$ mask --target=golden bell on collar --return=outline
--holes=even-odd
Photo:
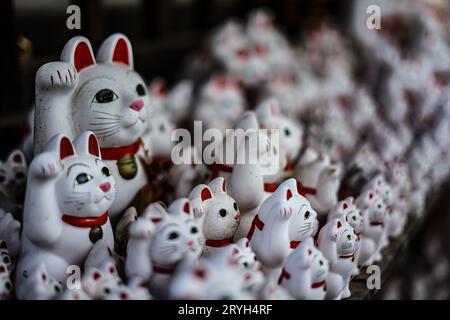
[[[125,155],[124,157],[119,160],[118,160],[117,164],[119,171],[119,173],[123,179],[128,180],[130,180],[134,178],[137,174],[137,170],[138,170],[135,156],[133,155]]]

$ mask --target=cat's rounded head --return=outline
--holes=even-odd
[[[61,60],[74,66],[79,75],[79,80],[71,98],[72,108],[72,114],[77,132],[92,131],[97,135],[101,147],[119,147],[132,144],[141,136],[146,128],[147,113],[150,106],[150,99],[143,79],[133,70],[133,56],[131,44],[127,37],[121,34],[114,34],[104,41],[95,58],[89,41],[83,37],[76,37],[70,40],[63,49]]]
[[[91,132],[84,132],[72,143],[69,138],[63,135],[58,135],[51,139],[47,145],[46,152],[56,153],[61,165],[62,170],[55,184],[55,189],[57,200],[61,213],[73,216],[82,217],[97,217],[107,212],[115,199],[116,189],[116,183],[110,170],[101,159],[100,150],[95,134]],[[52,163],[42,165],[52,166]],[[36,162],[43,159],[36,158]]]
[[[287,158],[292,161],[296,158],[303,144],[303,134],[300,125],[284,115],[282,113],[280,104],[278,100],[274,98],[269,98],[261,103],[257,108],[256,112],[261,128],[270,129],[276,129],[280,130],[279,134],[280,140],[280,148],[282,152],[286,154]]]
[[[314,259],[314,243],[312,238],[309,237],[303,240],[294,251],[288,256],[286,260],[285,265],[289,270],[289,272],[293,273],[297,270],[302,270],[310,268],[312,266]]]
[[[359,246],[359,238],[355,233],[352,227],[346,222],[342,221],[342,225],[337,229],[338,235],[336,242],[337,252],[340,255],[347,255],[354,254]]]
[[[240,219],[240,212],[237,204],[235,200],[227,194],[227,188],[225,179],[222,177],[218,177],[209,183],[209,187],[205,186],[200,194],[202,200],[205,206],[205,217],[203,223],[203,229],[206,239],[216,240],[220,240],[232,238],[239,225]]]

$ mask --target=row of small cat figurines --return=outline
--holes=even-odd
[[[232,271],[230,260],[240,249],[249,251],[238,269],[245,268],[244,282],[264,279],[273,286],[282,285],[292,297],[309,298],[297,281],[290,283],[298,269],[299,256],[305,259],[302,270],[311,274],[311,289],[320,288],[324,296],[336,298],[349,296],[348,283],[358,264],[367,265],[381,259],[380,250],[388,244],[389,236],[400,234],[408,211],[398,192],[404,191],[402,183],[390,186],[381,174],[369,181],[355,202],[351,197],[338,202],[327,215],[327,223],[319,230],[316,212],[304,194],[304,187],[294,179],[285,180],[270,194],[256,211],[242,211],[230,195],[224,177],[218,177],[208,184],[194,187],[189,197],[176,200],[168,209],[159,203],[151,204],[140,217],[131,209],[124,215],[132,222],[129,227],[129,238],[124,272],[129,283],[134,285],[146,283],[155,297],[203,297],[190,291],[196,280],[208,288],[211,281],[223,280],[224,269],[216,280],[211,274],[191,261],[205,255],[204,261],[216,261],[215,252],[228,252],[224,258],[217,258],[227,270]],[[15,267],[17,294],[19,298],[41,298],[54,296],[66,279],[66,271],[70,261],[81,263],[86,259],[85,269],[94,282],[110,271],[115,275],[117,290],[112,290],[110,277],[107,292],[117,298],[118,292],[126,292],[125,297],[137,298],[132,289],[120,284],[116,267],[111,265],[112,261],[120,262],[113,252],[114,242],[107,212],[114,199],[115,182],[109,168],[102,163],[98,144],[94,134],[86,132],[73,142],[63,135],[54,136],[45,150],[31,162],[27,183],[35,188],[26,195],[22,236],[20,241],[20,224],[8,213],[2,212],[1,220],[7,241],[2,242],[3,267],[5,288],[12,286],[8,277],[12,266],[7,247],[16,255],[21,245],[20,256]],[[87,292],[96,297],[85,282],[82,290],[64,290],[66,295],[77,297]],[[79,197],[82,188],[93,194],[87,205]],[[180,285],[172,278],[182,270],[187,270]],[[171,282],[181,293],[168,294]],[[310,237],[317,234],[318,251]],[[111,257],[107,269],[102,254]],[[238,231],[246,235],[248,240],[235,236]],[[319,282],[312,274],[325,275]],[[227,291],[226,287],[215,286],[221,292]],[[211,297],[210,288],[202,292]],[[46,287],[48,296],[40,296]],[[338,291],[328,294],[325,288]],[[322,267],[313,272],[313,265]],[[242,290],[235,299],[249,290]],[[234,238],[244,239],[232,244]],[[400,173],[391,178],[403,178]],[[55,199],[50,201],[49,190]],[[78,215],[65,214],[76,211]],[[301,279],[307,279],[303,273]]]

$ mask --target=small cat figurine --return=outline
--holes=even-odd
[[[37,264],[35,268],[30,270],[27,275],[27,281],[18,287],[15,281],[16,287],[16,295],[18,299],[37,300],[49,300],[55,298],[62,290],[60,282],[50,275],[44,263]]]
[[[24,154],[19,150],[14,150],[9,155],[5,162],[0,161],[0,208],[8,212],[11,212],[17,218],[21,212],[25,193],[27,170],[27,163]]]
[[[34,140],[35,154],[41,152],[46,144],[55,134],[62,133],[73,139],[85,130],[95,132],[100,145],[102,158],[110,169],[117,183],[118,188],[115,202],[109,210],[112,222],[117,222],[122,214],[136,194],[147,182],[144,165],[147,161],[145,147],[140,139],[146,128],[147,114],[150,104],[150,99],[144,81],[134,70],[132,47],[127,37],[121,34],[114,34],[104,41],[95,58],[90,43],[86,38],[78,36],[67,42],[61,54],[61,61],[48,63],[40,67],[36,75],[36,94]]]
[[[283,152],[286,156],[288,160],[289,169],[292,170],[293,162],[297,157],[303,145],[303,134],[301,125],[283,114],[282,113],[280,102],[274,98],[268,98],[259,105],[256,110],[256,114],[261,128],[272,129],[280,129],[280,152]]]
[[[287,256],[304,240],[312,236],[314,223],[317,214],[311,207],[309,201],[298,193],[296,180],[292,178],[283,182],[270,197],[265,200],[254,219],[247,237],[249,239],[251,248],[255,253],[258,259],[262,264],[267,275],[272,278],[277,276]]]
[[[356,204],[361,211],[363,215],[364,224],[362,233],[361,250],[360,248],[359,265],[366,266],[373,264],[373,262],[381,260],[381,253],[380,253],[385,232],[384,230],[385,208],[383,200],[371,189],[366,189],[363,193],[358,196],[356,200]]]
[[[314,246],[312,238],[308,238],[301,242],[296,249],[289,254],[286,259],[278,279],[278,284],[287,289],[290,294],[296,299],[300,299],[304,300],[307,299],[310,293],[312,285],[312,277],[313,251]]]
[[[16,283],[19,298],[28,298],[27,290],[21,290],[28,286],[29,276],[42,263],[51,277],[61,282],[67,277],[66,268],[70,265],[81,265],[96,241],[104,239],[110,248],[114,247],[114,242],[112,230],[108,215],[108,211],[115,198],[116,184],[111,172],[107,166],[102,162],[99,145],[95,136],[92,132],[84,132],[72,143],[68,137],[63,135],[57,135],[50,140],[44,152],[35,157],[30,166],[24,212],[22,239],[22,248],[16,272]]]
[[[19,253],[21,247],[20,234],[21,230],[21,226],[20,222],[15,219],[14,218],[11,213],[7,212],[0,208],[0,239],[4,239],[0,241],[0,251],[3,246],[8,248],[9,253],[12,257],[16,257]]]
[[[13,269],[13,261],[12,261],[10,253],[7,246],[6,242],[2,240],[0,240],[0,263],[1,263],[6,267],[8,272],[11,273]]]
[[[361,235],[364,225],[364,220],[360,209],[356,206],[355,201],[353,197],[347,197],[347,198],[339,202],[332,208],[328,214],[327,220],[329,221],[337,218],[343,221],[348,222],[361,242]],[[353,274],[359,274],[358,264],[359,260],[359,254],[361,246],[360,245],[355,253],[355,262],[356,260],[355,269]]]
[[[209,254],[212,251],[219,250],[232,243],[233,237],[238,228],[240,219],[240,214],[238,206],[235,200],[227,194],[226,180],[222,177],[218,177],[210,182],[208,186],[204,185],[200,185],[194,188],[189,196],[193,209],[194,215],[202,226],[202,230],[205,237],[205,254]]]
[[[197,104],[193,119],[202,121],[203,129],[215,128],[225,132],[225,128],[231,128],[244,111],[246,107],[245,100],[242,90],[236,80],[229,76],[219,75],[215,75],[205,84],[201,90],[200,96],[200,100]]]
[[[341,290],[341,298],[347,298],[351,296],[349,285],[351,277],[356,265],[355,254],[359,246],[359,239],[350,224],[337,218],[334,219],[329,220],[325,226],[320,230],[318,238],[318,247],[330,264],[330,270],[334,273],[339,274],[342,278],[343,286]]]
[[[154,203],[147,207],[143,215],[135,222],[130,227],[132,235],[128,247],[128,258],[126,262],[126,270],[128,278],[137,278],[144,281],[148,278],[148,284],[151,294],[157,298],[167,298],[169,293],[168,291],[170,283],[179,263],[185,259],[196,259],[203,253],[204,245],[204,239],[200,227],[195,221],[188,198],[180,198],[172,203],[168,210],[159,203]],[[154,224],[154,230],[152,233],[152,228],[141,221],[141,219],[146,219]]]
[[[7,266],[4,262],[0,261],[0,300],[8,300],[12,298],[13,294],[13,286],[10,277],[10,272]]]

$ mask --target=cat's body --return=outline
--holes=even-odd
[[[98,52],[96,62],[89,41],[82,37],[76,37],[70,40],[63,49],[60,62],[54,62],[43,65],[38,71],[36,77],[36,96],[34,138],[34,146],[35,154],[39,153],[54,134],[63,133],[72,139],[84,131],[93,131],[97,136],[104,161],[109,166],[118,185],[116,200],[110,210],[112,220],[117,221],[137,192],[148,182],[142,161],[146,162],[146,153],[140,139],[146,127],[147,113],[150,101],[143,80],[133,69],[133,60],[131,44],[124,35],[114,34],[105,41]]]
[[[277,276],[286,258],[293,249],[302,241],[308,238],[312,235],[316,213],[311,207],[308,200],[298,193],[295,179],[288,179],[282,183],[272,195],[264,201],[253,221],[249,232],[247,236],[250,242],[250,246],[267,272],[269,277]]]
[[[56,135],[49,143],[45,151],[35,158],[30,167],[26,199],[25,203],[22,242],[22,249],[16,275],[16,284],[19,289],[19,298],[27,298],[27,293],[20,290],[27,281],[30,274],[43,263],[51,276],[62,282],[67,277],[66,270],[68,265],[81,265],[96,241],[103,238],[111,248],[115,247],[112,230],[108,215],[108,210],[114,200],[116,184],[108,167],[102,162],[97,141],[94,134],[85,132],[75,142],[76,150],[67,136]]]
[[[358,248],[359,244],[359,240],[352,227],[346,222],[336,218],[331,220],[320,230],[318,238],[318,245],[320,250],[329,262],[331,271],[341,276],[342,278],[343,287],[339,291],[343,299],[352,296],[349,288],[350,279],[355,269],[356,263],[354,255]]]

